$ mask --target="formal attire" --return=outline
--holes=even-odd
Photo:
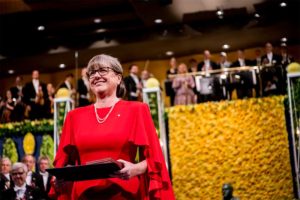
[[[44,188],[42,189],[45,189],[41,191],[42,195],[45,199],[49,199],[50,200],[50,198],[48,196],[49,190],[50,192],[51,185],[51,181],[53,177],[52,175],[47,172],[41,172],[40,170],[39,174],[42,176]]]
[[[12,92],[12,97],[15,98],[16,102],[16,104],[12,117],[12,121],[20,121],[24,120],[25,108],[25,104],[23,102],[23,93],[22,95],[23,86],[14,86],[10,88],[11,94]]]
[[[31,108],[30,112],[29,113],[29,118],[32,119],[40,119],[44,117],[45,117],[45,101],[48,97],[46,86],[45,84],[37,80],[34,80],[31,82],[26,83],[23,89],[23,100],[25,104],[30,106]],[[39,91],[39,87],[43,88],[42,89],[43,97],[41,97],[39,102],[35,102],[37,94],[38,96]]]
[[[10,174],[5,174],[5,175],[1,173],[0,176],[0,192],[8,189],[14,186],[14,183],[13,182]]]
[[[261,59],[262,59],[262,63],[266,65],[280,65],[281,63],[281,56],[277,54],[272,53],[268,53],[264,55],[263,55]]]
[[[205,71],[219,69],[219,66],[214,62],[210,60],[205,60],[201,62],[198,64],[197,72],[198,71]]]
[[[89,98],[90,100],[89,93],[89,83],[87,79],[85,80],[82,78],[80,78],[77,82],[77,90],[79,97],[79,107],[89,105],[90,103]]]
[[[42,176],[39,174],[35,172],[29,171],[27,174],[26,180],[26,184],[34,188],[37,188],[41,190],[41,191],[45,190]]]
[[[141,83],[139,77],[133,74],[130,74],[130,75],[124,78],[124,82],[126,87],[126,94],[127,100],[131,101],[135,101],[138,100],[140,93],[138,92],[141,92],[139,88],[138,88]]]
[[[284,74],[283,76],[284,71],[282,68],[282,62],[281,64],[282,59],[280,55],[276,54],[275,54],[271,52],[266,54],[262,56],[262,61],[264,66],[269,66],[271,67],[266,67],[262,69],[261,73],[262,81],[262,90],[263,96],[276,95],[281,93],[284,88],[282,86],[284,83]]]
[[[231,75],[232,83],[230,89],[232,93],[233,88],[237,90],[237,95],[239,99],[246,97],[253,97],[252,89],[254,86],[253,77],[253,73],[250,71],[241,71]],[[238,59],[232,63],[231,67],[238,67],[249,66],[253,66],[253,62],[252,61],[247,59],[242,59],[240,58]]]
[[[36,188],[34,188],[25,184],[24,185],[20,187],[16,186],[4,191],[2,194],[3,198],[3,200],[45,200],[41,195],[40,190]]]
[[[107,193],[120,194],[122,197],[116,199],[131,199],[148,200],[152,199],[173,200],[174,195],[156,131],[153,123],[148,105],[140,102],[133,102],[121,100],[116,103],[111,113],[109,108],[96,109],[98,114],[101,118],[110,112],[110,115],[104,123],[99,123],[96,118],[95,114],[94,105],[78,108],[69,112],[64,123],[63,130],[58,150],[54,162],[55,167],[61,167],[65,165],[68,160],[68,156],[63,150],[67,145],[72,144],[78,148],[81,164],[86,164],[87,162],[110,157],[116,160],[121,159],[134,163],[138,147],[144,151],[139,157],[144,157],[147,162],[147,171],[142,175],[136,176],[128,180],[113,178],[102,179],[74,182],[71,191],[66,195],[60,195],[58,200],[66,200],[70,199],[75,200],[79,199],[86,195],[88,191],[93,188],[102,188],[103,193]]]
[[[172,86],[176,93],[175,100],[175,105],[182,105],[195,104],[196,102],[196,97],[194,92],[193,89],[195,86],[195,82],[193,76],[177,76],[173,81],[173,82]]]
[[[175,97],[176,94],[172,86],[173,82],[173,78],[170,78],[169,75],[175,75],[177,74],[177,70],[175,69],[168,69],[166,73],[167,78],[165,82],[165,86],[166,96],[169,96],[170,98],[170,105],[172,106],[174,105]]]

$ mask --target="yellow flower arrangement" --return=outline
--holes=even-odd
[[[267,98],[229,101],[214,103],[211,102],[192,106],[177,106],[168,109],[170,136],[170,153],[172,168],[174,191],[178,200],[206,200],[222,199],[222,184],[227,183],[231,183],[234,188],[234,195],[241,199],[254,200],[272,200],[293,199],[292,180],[288,147],[288,142],[285,122],[283,101],[284,96]]]

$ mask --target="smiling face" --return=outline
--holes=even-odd
[[[15,185],[19,186],[20,187],[25,183],[27,174],[25,170],[21,167],[19,168],[18,168],[14,170],[12,170],[11,175],[12,175],[12,179]]]
[[[101,96],[111,96],[116,95],[117,91],[117,88],[120,84],[122,80],[122,76],[123,70],[120,64],[117,59],[114,58],[106,55],[98,55],[91,59],[88,65],[87,72],[87,74],[89,81],[91,89],[96,96],[100,95]]]

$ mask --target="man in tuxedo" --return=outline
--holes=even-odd
[[[11,162],[9,158],[5,157],[1,159],[1,166],[0,183],[0,191],[3,191],[8,189],[12,187],[13,187],[13,182],[10,174],[11,166]]]
[[[85,106],[90,104],[90,100],[89,89],[90,91],[89,85],[89,81],[87,77],[87,69],[85,68],[83,68],[81,72],[81,77],[77,82],[77,91],[79,98],[78,106],[81,107],[81,106]]]
[[[39,190],[44,191],[45,190],[43,181],[43,177],[40,174],[33,171],[36,164],[36,162],[35,158],[31,155],[28,154],[23,157],[22,162],[27,166],[28,170],[27,176],[26,177],[26,181],[27,185],[32,186],[30,187],[41,189]]]
[[[39,170],[39,174],[42,176],[43,180],[44,187],[44,191],[42,191],[43,195],[45,198],[46,199],[51,199],[48,196],[48,194],[50,190],[51,185],[50,184],[51,179],[52,181],[53,176],[49,174],[49,173],[45,170],[49,168],[50,161],[48,157],[44,156],[41,156],[38,161]]]
[[[273,53],[273,48],[272,44],[268,42],[268,43],[265,44],[265,52],[266,54],[262,56],[262,61],[264,66],[267,66],[263,69],[262,74],[262,85],[263,95],[266,96],[270,95],[279,94],[280,93],[282,88],[281,85],[283,82],[282,68],[280,67],[281,63],[281,56],[277,54]]]
[[[142,86],[141,81],[138,75],[138,73],[139,69],[137,65],[134,64],[130,66],[129,71],[130,72],[129,76],[128,76],[124,78],[124,82],[126,87],[126,94],[127,100],[132,101],[136,101],[141,98]]]
[[[75,93],[76,92],[73,85],[74,77],[75,76],[71,73],[70,73],[66,75],[65,78],[64,82],[59,85],[59,88],[65,88],[69,90],[71,98]]]
[[[45,101],[48,97],[47,92],[46,85],[39,80],[39,71],[35,69],[32,73],[32,81],[25,84],[23,91],[24,102],[27,106],[27,108],[26,108],[29,113],[29,118],[33,120],[34,119],[40,119],[44,117],[45,111]]]
[[[281,60],[281,56],[277,54],[274,54],[273,52],[273,48],[272,44],[268,42],[268,43],[265,44],[265,52],[266,54],[262,56],[262,63],[265,65],[274,66],[279,65]]]
[[[253,80],[252,73],[252,72],[245,71],[241,71],[234,74],[232,74],[233,83],[232,88],[236,88],[237,90],[237,94],[238,98],[250,97],[254,96],[252,94],[252,89],[253,83],[252,78]],[[245,55],[243,50],[239,49],[237,52],[237,60],[232,63],[231,67],[235,67],[252,66],[252,64],[251,60],[245,58]]]
[[[214,62],[209,59],[211,59],[211,55],[209,50],[204,50],[203,54],[204,58],[204,60],[198,64],[198,70],[196,71],[205,71],[217,69],[219,68],[217,64]]]
[[[26,182],[27,168],[25,164],[18,162],[14,164],[13,164],[11,172],[12,179],[14,184],[14,187],[12,187],[4,191],[0,194],[3,199],[4,200],[44,200],[44,199],[41,195],[40,190],[36,188],[34,188],[26,184]]]
[[[15,85],[10,88],[10,90],[12,94],[13,99],[16,103],[14,110],[11,117],[12,121],[20,121],[24,120],[25,105],[23,101],[23,95],[22,91],[23,89],[23,85],[22,83],[23,79],[21,76],[17,76],[15,80]]]

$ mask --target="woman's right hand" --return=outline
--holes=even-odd
[[[53,177],[51,181],[51,185],[52,185],[56,193],[59,194],[65,193],[70,190],[68,189],[71,188],[73,183],[72,181],[67,181],[60,179],[56,179],[56,177]]]

